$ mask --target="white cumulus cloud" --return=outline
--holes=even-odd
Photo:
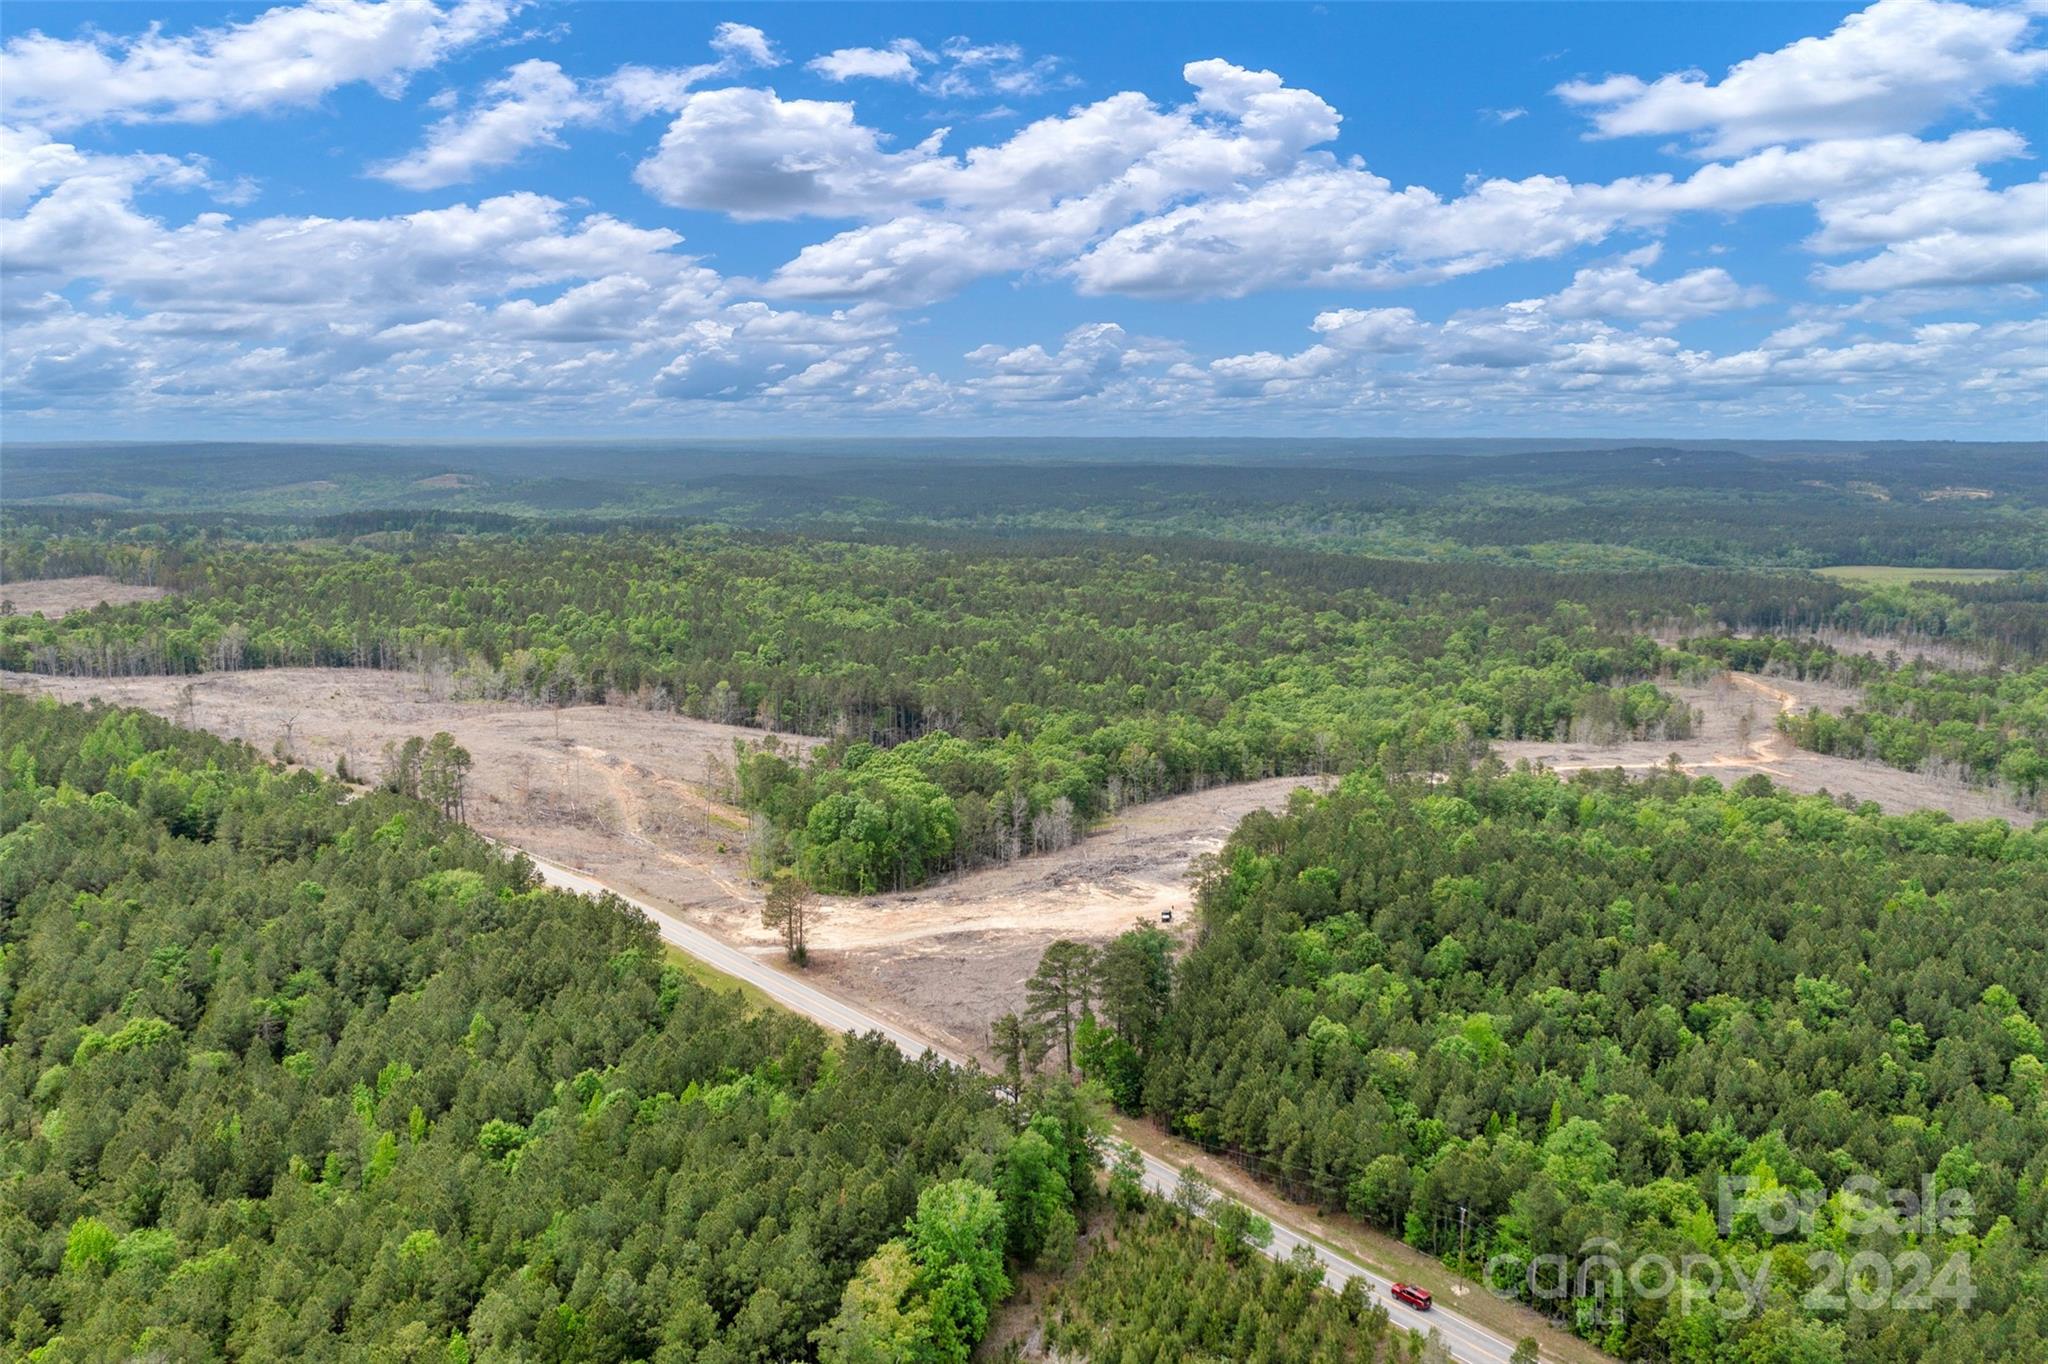
[[[461,183],[483,170],[508,164],[536,145],[560,146],[559,131],[567,124],[595,119],[604,111],[602,101],[592,98],[555,63],[536,59],[519,63],[484,89],[485,104],[465,115],[445,118],[429,129],[421,148],[372,169],[374,175],[409,189],[426,190]]]
[[[309,0],[301,5],[272,8],[245,22],[172,36],[153,26],[135,38],[122,39],[96,32],[68,40],[33,31],[10,38],[0,50],[0,82],[11,119],[57,128],[104,120],[210,122],[230,116],[312,104],[334,89],[361,81],[395,94],[408,77],[503,29],[519,0],[460,0],[445,6],[430,0]]]
[[[838,49],[812,59],[807,65],[809,69],[834,82],[861,79],[913,82],[918,76],[917,58],[929,59],[929,54],[912,40],[899,40],[888,48],[854,47]]]
[[[482,100],[468,111],[448,115],[429,127],[420,148],[371,168],[371,174],[411,190],[432,190],[470,181],[480,172],[511,164],[535,146],[562,146],[561,131],[568,126],[593,123],[615,113],[634,119],[681,107],[691,86],[750,68],[781,64],[773,45],[758,28],[728,22],[717,27],[710,45],[719,55],[716,61],[678,68],[655,68],[629,63],[602,80],[578,81],[552,61],[532,59],[517,64],[482,89]]]
[[[1698,70],[1669,73],[1650,82],[1629,74],[1564,83],[1556,91],[1565,101],[1589,109],[1601,136],[1688,134],[1705,156],[1735,155],[1775,143],[1915,131],[1948,110],[1967,106],[1996,85],[2031,83],[2048,70],[2048,55],[2029,14],[2022,9],[1973,5],[1946,0],[1882,0],[1842,21],[1835,31],[1740,61],[1717,82]]]

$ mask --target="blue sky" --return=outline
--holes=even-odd
[[[847,5],[518,4],[518,0],[319,0],[284,6],[8,4],[0,84],[7,438],[879,433],[1613,434],[2039,437],[2048,403],[2048,192],[2033,145],[2048,128],[2048,5],[1881,0],[1877,4]]]

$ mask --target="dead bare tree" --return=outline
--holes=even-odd
[[[1073,804],[1067,797],[1063,795],[1055,798],[1033,823],[1033,837],[1034,849],[1040,852],[1057,850],[1071,845],[1075,839],[1075,826]]]

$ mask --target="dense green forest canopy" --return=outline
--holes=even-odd
[[[4,552],[14,576],[94,570],[177,589],[170,599],[65,616],[0,619],[0,668],[100,675],[299,665],[446,668],[473,694],[555,705],[608,699],[837,740],[807,766],[773,752],[743,762],[739,789],[765,822],[755,846],[764,868],[793,863],[823,889],[865,892],[1069,842],[1116,805],[1220,782],[1354,766],[1440,766],[1494,738],[1684,738],[1692,717],[1656,683],[1713,666],[1779,663],[1767,650],[1713,638],[1681,651],[1658,646],[1650,632],[1693,629],[1903,631],[2022,650],[2048,629],[2048,584],[2025,578],[1981,588],[1971,601],[1913,584],[1862,590],[1812,577],[1693,569],[1501,573],[1485,565],[1376,559],[1221,542],[1043,534],[1026,539],[904,534],[835,540],[708,527],[577,530],[480,514],[378,512],[300,523],[82,523],[71,513],[17,516]],[[2025,720],[1984,710],[1971,736],[1944,730],[1940,743],[1973,776],[2039,789]]]
[[[1321,1291],[1322,1265],[1309,1256],[1281,1262],[1222,1249],[1212,1231],[1158,1206],[1122,1209],[1077,1269],[1049,1294],[1042,1314],[1045,1343],[1063,1357],[1109,1361],[1243,1360],[1257,1364],[1374,1364],[1411,1357],[1362,1279],[1350,1281],[1340,1295]]]
[[[1130,440],[993,440],[616,442],[575,445],[8,445],[11,501],[111,511],[315,514],[389,508],[611,519],[679,515],[778,528],[910,525],[1019,532],[1084,531],[1206,537],[1390,555],[1528,565],[1636,567],[1660,563],[1784,567],[1866,563],[2017,568],[2048,566],[2048,445],[1933,442],[1703,442],[1638,445],[1612,441]]]
[[[10,455],[0,581],[96,573],[171,589],[165,600],[0,622],[0,668],[97,676],[306,665],[444,670],[466,695],[555,705],[608,700],[828,739],[812,756],[747,745],[733,772],[762,857],[830,890],[864,892],[1068,842],[1118,804],[1256,776],[1351,770],[1337,794],[1248,820],[1204,878],[1199,938],[1171,972],[1157,932],[1089,958],[1068,1051],[1124,1105],[1484,1276],[1488,1260],[1613,1245],[1775,1273],[1755,1311],[1642,1300],[1617,1318],[1578,1293],[1534,1304],[1631,1359],[1806,1364],[2041,1360],[2048,1337],[2048,831],[1887,816],[1748,784],[1503,774],[1474,763],[1490,738],[1683,737],[1692,719],[1669,688],[1726,666],[1857,686],[1861,705],[1781,722],[1803,747],[1985,781],[2037,799],[2048,782],[2047,453],[2031,448],[1386,451],[1203,450],[779,451],[622,449],[602,480],[563,480],[561,452],[337,448]],[[1087,1105],[1055,1085],[1011,1113],[966,1079],[691,987],[625,909],[553,894],[430,809],[388,792],[357,799],[148,718],[0,702],[0,1338],[47,1361],[131,1354],[859,1360],[908,1349],[958,1359],[1022,1266],[1062,1262],[1093,1181]],[[1048,1336],[1103,1358],[1372,1358],[1387,1347],[1372,1313],[1159,1213],[1132,1208],[1047,1310]],[[1724,1176],[1824,1197],[1854,1176],[1969,1195],[1967,1217],[1867,1248],[1968,1260],[1975,1303],[1908,1312],[1814,1307],[1806,1255],[1851,1244],[1842,1200],[1793,1237],[1714,1220]],[[1857,585],[1782,569],[1848,561],[1999,568],[1995,582]],[[1888,638],[1939,643],[1939,664],[1883,657]]]
[[[1408,449],[1212,445],[878,448],[620,447],[597,478],[564,477],[562,451],[344,447],[10,450],[0,581],[94,573],[170,589],[165,600],[0,622],[0,668],[94,675],[313,665],[445,670],[468,695],[554,705],[611,700],[829,740],[811,756],[749,745],[733,772],[762,857],[830,890],[868,891],[1068,842],[1118,804],[1255,776],[1351,770],[1337,793],[1247,821],[1203,879],[1200,936],[1173,969],[1156,931],[1087,957],[1062,1046],[1122,1104],[1484,1276],[1488,1265],[1610,1241],[1622,1253],[1700,1254],[1768,1287],[1752,1311],[1656,1298],[1615,1315],[1579,1292],[1534,1304],[1628,1358],[1756,1364],[2030,1363],[2048,1355],[2048,830],[1966,825],[1709,782],[1504,774],[1472,764],[1490,738],[1682,737],[1693,721],[1668,686],[1725,667],[1854,685],[1860,705],[1781,721],[1803,747],[1991,782],[2037,800],[2048,783],[2048,452],[2036,447]],[[555,894],[431,809],[391,792],[360,797],[146,718],[0,699],[0,1332],[15,1354],[725,1360],[964,1358],[1021,1268],[1064,1263],[1093,1185],[1092,1119],[1070,1088],[1040,1085],[1013,1111],[968,1078],[693,987],[625,908]],[[1244,1259],[1242,1244],[1133,1202],[1045,1309],[1048,1339],[1101,1358],[1376,1358],[1397,1347],[1366,1304],[1313,1291],[1307,1268]],[[1968,1195],[1970,1211],[1941,1227],[1852,1243],[1841,1198],[1794,1235],[1715,1221],[1719,1181],[1739,1177],[1821,1198],[1856,1176]],[[1965,1260],[1975,1301],[1904,1312],[1814,1305],[1807,1254],[1844,1248]],[[2010,570],[1985,583],[1842,583],[1796,570],[1846,562]],[[1864,636],[1939,643],[1939,663],[1865,652]]]
[[[1492,570],[1232,546],[1116,541],[828,541],[711,529],[587,534],[450,533],[431,522],[397,544],[383,531],[358,540],[269,544],[174,539],[156,570],[174,597],[48,619],[0,619],[0,668],[98,675],[312,664],[452,669],[470,694],[554,704],[611,699],[839,740],[807,765],[768,751],[741,764],[740,790],[767,825],[756,845],[765,866],[793,862],[823,889],[865,891],[917,882],[933,872],[1066,844],[1115,805],[1221,782],[1376,762],[1440,765],[1492,738],[1546,737],[1593,724],[1640,737],[1682,737],[1691,716],[1654,682],[1689,664],[1642,633],[1652,619],[1710,611],[1821,619],[1862,598],[1825,581],[1668,569],[1645,574],[1536,575],[1504,585]],[[74,555],[60,536],[17,539],[18,557]],[[159,545],[146,537],[113,538],[122,551]]]
[[[9,1357],[45,1361],[145,1358],[746,1361],[859,1360],[880,1308],[919,1359],[963,1362],[1008,1283],[1006,1268],[1064,1254],[1093,1180],[1092,1120],[1073,1092],[1056,1086],[1006,1110],[972,1074],[904,1059],[880,1037],[831,1039],[811,1025],[693,984],[665,961],[652,926],[625,906],[538,888],[529,869],[416,802],[271,770],[245,751],[138,714],[0,697],[0,1336]]]
[[[1723,1314],[1715,1301],[1633,1300],[1620,1320],[1587,1312],[1586,1288],[1538,1304],[1624,1357],[1706,1364],[1729,1359],[1964,1364],[2048,1358],[2048,1043],[2048,824],[2026,831],[1784,795],[1757,777],[1728,790],[1704,779],[1477,773],[1434,785],[1357,773],[1324,799],[1302,794],[1285,814],[1248,816],[1202,882],[1198,944],[1178,964],[1163,1019],[1139,1028],[1108,1013],[1079,1051],[1127,1105],[1198,1141],[1241,1154],[1296,1196],[1353,1213],[1482,1275],[1491,1257],[1581,1256],[1604,1239],[1621,1265],[1644,1253],[1708,1255],[1752,1278],[1766,1262],[1777,1273],[1754,1312]],[[1964,1254],[1975,1296],[1967,1311],[1938,1299],[1926,1310],[1828,1310],[1809,1303],[1808,1252],[1926,1253],[1936,1270]],[[1856,1175],[1890,1188],[1965,1192],[1970,1212],[1924,1234],[1848,1235],[1855,1199],[1835,1197]],[[1718,1227],[1720,1179],[1745,1176],[1825,1201],[1816,1227],[1781,1239],[1749,1220]],[[1527,1283],[1505,1270],[1496,1287],[1527,1298]]]

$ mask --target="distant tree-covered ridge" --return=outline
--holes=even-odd
[[[1358,772],[1333,793],[1245,819],[1202,881],[1199,938],[1174,968],[1169,996],[1132,1009],[1114,981],[1145,978],[1104,969],[1076,1057],[1126,1105],[1199,1142],[1236,1153],[1295,1197],[1346,1210],[1561,1318],[1624,1358],[1695,1364],[1756,1360],[1860,1364],[2030,1364],[2048,1353],[2048,823],[2029,831],[1926,814],[1898,818],[1777,791],[1759,776],[1727,789],[1708,779],[1517,773],[1396,782]],[[1611,1277],[1647,1255],[1705,1257],[1728,1285],[1763,1282],[1758,1299],[1630,1293]],[[1791,1228],[1724,1214],[1723,1180],[1804,1200],[1812,1218]],[[1873,1229],[1863,1215],[1895,1190],[1952,1196],[1940,1224]],[[1827,1257],[1855,1266],[1848,1297],[1822,1292]],[[1534,1282],[1526,1268],[1552,1255],[1571,1268]]]
[[[269,444],[8,446],[11,499],[44,501],[33,514],[93,518],[148,522],[170,514],[306,523],[412,516],[480,524],[523,516],[571,526],[685,516],[745,526],[826,531],[894,526],[1031,535],[1083,531],[1215,539],[1351,553],[1484,563],[1505,568],[1639,569],[1662,564],[1764,568],[1859,564],[2039,568],[2048,563],[2048,450],[2042,443],[1881,442],[1636,444],[1569,442],[1154,439],[1041,441],[895,440],[860,442],[709,441],[468,447]]]
[[[417,801],[272,770],[245,751],[134,712],[76,709],[0,693],[0,1354],[47,1363],[121,1358],[758,1361],[858,1360],[881,1310],[917,1359],[965,1361],[1014,1265],[1057,1254],[1093,1184],[1093,1138],[1086,1104],[1057,1085],[999,1107],[981,1079],[936,1062],[908,1062],[879,1037],[832,1040],[812,1025],[697,986],[667,966],[652,926],[625,906],[539,888],[530,871]]]

